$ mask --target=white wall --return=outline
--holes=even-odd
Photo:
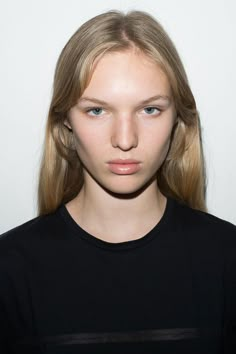
[[[0,0],[0,118],[1,122],[0,157],[1,164],[0,183],[0,233],[24,222],[36,216],[36,184],[47,111],[51,96],[53,73],[58,55],[69,38],[82,23],[99,13],[112,9],[128,10],[133,9],[148,11],[161,22],[177,46],[188,74],[191,87],[195,96],[200,113],[203,129],[203,136],[208,172],[208,193],[207,198],[209,211],[219,217],[236,223],[236,190],[235,186],[236,176],[236,106],[235,102],[236,72],[236,23],[235,19],[236,5],[235,0],[178,0],[110,1],[46,0],[35,1],[29,0]]]

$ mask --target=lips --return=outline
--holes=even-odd
[[[110,171],[115,174],[122,175],[128,175],[133,174],[139,171],[141,167],[140,165],[140,161],[139,161],[132,159],[116,159],[114,160],[108,162],[110,163],[108,163]]]
[[[136,164],[140,163],[140,161],[132,159],[114,159],[116,160],[112,160],[107,163],[116,164]]]

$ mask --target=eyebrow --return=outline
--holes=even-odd
[[[153,96],[140,102],[140,104],[146,104],[152,101],[161,99],[166,101],[169,102],[171,101],[170,97],[166,95],[157,95]],[[97,103],[103,105],[107,105],[107,102],[106,102],[102,100],[91,97],[82,97],[78,100],[78,104],[79,103],[86,101],[89,101]]]

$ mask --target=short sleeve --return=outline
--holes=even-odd
[[[2,354],[6,354],[10,353],[8,346],[8,344],[10,336],[10,327],[7,315],[6,309],[3,298],[3,292],[5,289],[5,285],[1,268],[1,263],[0,266],[0,353]]]
[[[232,233],[227,241],[227,243],[225,246],[224,275],[224,354],[236,354],[236,228],[234,225],[232,228]]]

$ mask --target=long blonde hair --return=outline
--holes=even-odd
[[[126,14],[114,10],[99,15],[91,19],[82,25],[70,39],[63,49],[57,63],[54,79],[53,95],[49,109],[43,153],[40,169],[38,189],[38,215],[48,214],[56,210],[60,205],[73,199],[79,192],[83,185],[83,169],[78,155],[73,146],[72,133],[64,124],[69,109],[74,106],[88,84],[94,68],[95,62],[105,53],[113,51],[123,51],[135,47],[154,60],[162,68],[169,80],[173,95],[178,119],[173,129],[170,147],[165,160],[157,172],[157,183],[162,193],[196,209],[207,211],[205,202],[206,184],[205,163],[203,154],[200,121],[194,98],[181,60],[173,43],[161,25],[148,13],[140,11],[131,11]]]

